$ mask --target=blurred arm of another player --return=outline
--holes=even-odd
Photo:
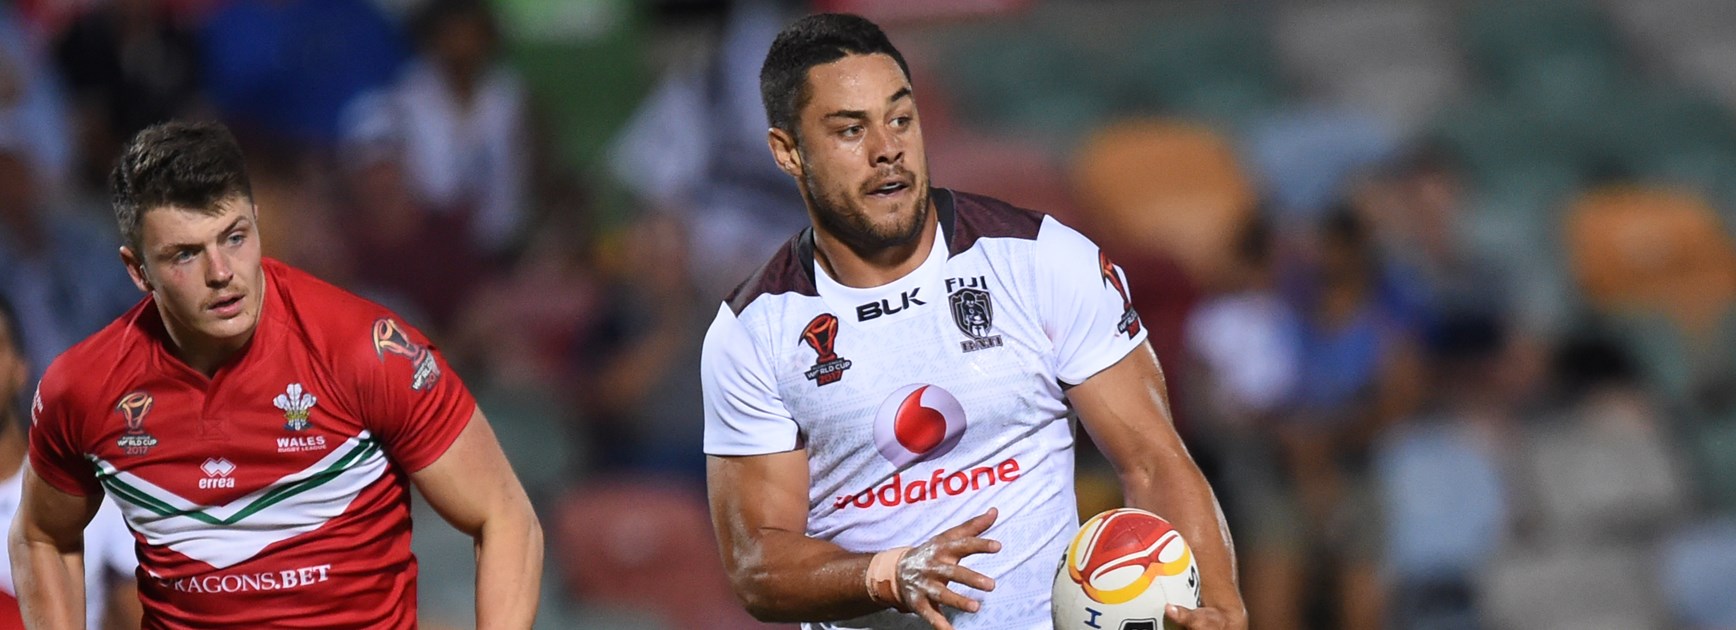
[[[45,482],[26,464],[23,470],[22,501],[12,527],[8,542],[15,585],[21,611],[27,627],[38,630],[51,630],[83,628],[85,624],[84,583],[84,529],[100,507],[103,496],[99,490],[85,497],[66,493]]]
[[[1142,343],[1122,359],[1067,391],[1083,426],[1119,474],[1128,506],[1157,513],[1175,524],[1196,554],[1202,575],[1202,609],[1196,610],[1177,609],[1165,613],[1170,619],[1195,630],[1226,628],[1240,630],[1247,627],[1246,613],[1236,579],[1235,557],[1229,530],[1212,490],[1176,433],[1170,413],[1164,375],[1149,344]]]
[[[433,463],[411,474],[412,480],[429,504],[451,525],[474,538],[477,557],[476,584],[477,629],[523,629],[532,627],[538,603],[543,556],[543,534],[527,495],[512,470],[485,416],[479,408],[450,447]]]
[[[952,630],[939,609],[944,605],[974,613],[981,604],[948,588],[954,581],[984,591],[994,590],[994,580],[957,564],[964,556],[1000,551],[1000,542],[979,537],[998,517],[994,509],[950,529],[914,548],[855,554],[829,542],[806,537],[809,479],[806,451],[799,449],[780,453],[746,456],[708,456],[707,476],[712,516],[726,568],[736,595],[754,617],[766,622],[826,621],[853,618],[889,607],[919,615],[938,630]],[[873,577],[885,577],[877,587]]]

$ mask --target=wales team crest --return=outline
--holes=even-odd
[[[317,398],[313,395],[304,391],[302,385],[297,382],[287,385],[286,392],[275,397],[273,401],[274,406],[284,411],[286,420],[285,428],[292,431],[302,431],[307,429],[311,424],[308,418],[310,409],[317,403]]]

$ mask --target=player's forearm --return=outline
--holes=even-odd
[[[1174,524],[1194,551],[1202,575],[1201,594],[1203,604],[1239,617],[1246,615],[1237,582],[1236,559],[1226,520],[1209,485],[1195,464],[1184,454],[1175,460],[1155,463],[1148,467],[1136,467],[1122,473],[1122,481],[1128,505],[1161,515]]]
[[[532,627],[538,603],[543,554],[543,533],[527,501],[522,508],[491,516],[476,538],[477,558],[476,608],[478,629],[518,630]]]
[[[29,540],[15,528],[8,542],[14,583],[21,612],[27,627],[34,629],[74,629],[84,627],[82,567],[82,549],[63,551],[50,542]]]
[[[866,575],[872,553],[851,553],[834,544],[789,531],[763,530],[754,541],[735,550],[730,573],[733,588],[749,613],[763,622],[829,621],[857,617],[886,607],[871,600],[866,585]]]

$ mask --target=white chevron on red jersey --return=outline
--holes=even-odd
[[[964,564],[997,580],[997,590],[987,594],[965,591],[985,602],[980,613],[951,616],[957,629],[1049,628],[1049,603],[1055,567],[1078,523],[1073,487],[1073,432],[1064,391],[1118,361],[1146,339],[1128,299],[1125,279],[1091,241],[1055,219],[979,196],[936,189],[931,197],[940,232],[923,264],[900,280],[867,290],[840,285],[814,263],[811,230],[798,235],[720,308],[706,338],[703,361],[708,455],[749,456],[806,448],[810,477],[807,534],[859,553],[916,544],[995,506],[1001,519],[985,534],[1004,543],[1001,553],[969,557]],[[884,611],[853,620],[806,625],[811,628],[927,628],[918,617]]]
[[[59,357],[43,377],[34,411],[29,461],[39,477],[64,492],[81,495],[106,491],[119,507],[142,551],[140,590],[148,627],[334,627],[407,628],[415,626],[416,568],[410,549],[408,474],[435,462],[474,414],[475,401],[423,336],[381,307],[268,258],[260,322],[247,349],[208,379],[172,356],[156,306],[148,297],[120,319]]]

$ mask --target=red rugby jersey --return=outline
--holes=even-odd
[[[248,347],[208,379],[173,356],[157,308],[150,298],[58,358],[45,373],[32,406],[30,462],[37,474],[54,487],[80,496],[104,490],[117,501],[137,541],[146,627],[412,628],[416,619],[416,563],[411,551],[409,474],[431,464],[452,444],[476,409],[474,399],[426,339],[386,309],[269,258],[259,325]]]

